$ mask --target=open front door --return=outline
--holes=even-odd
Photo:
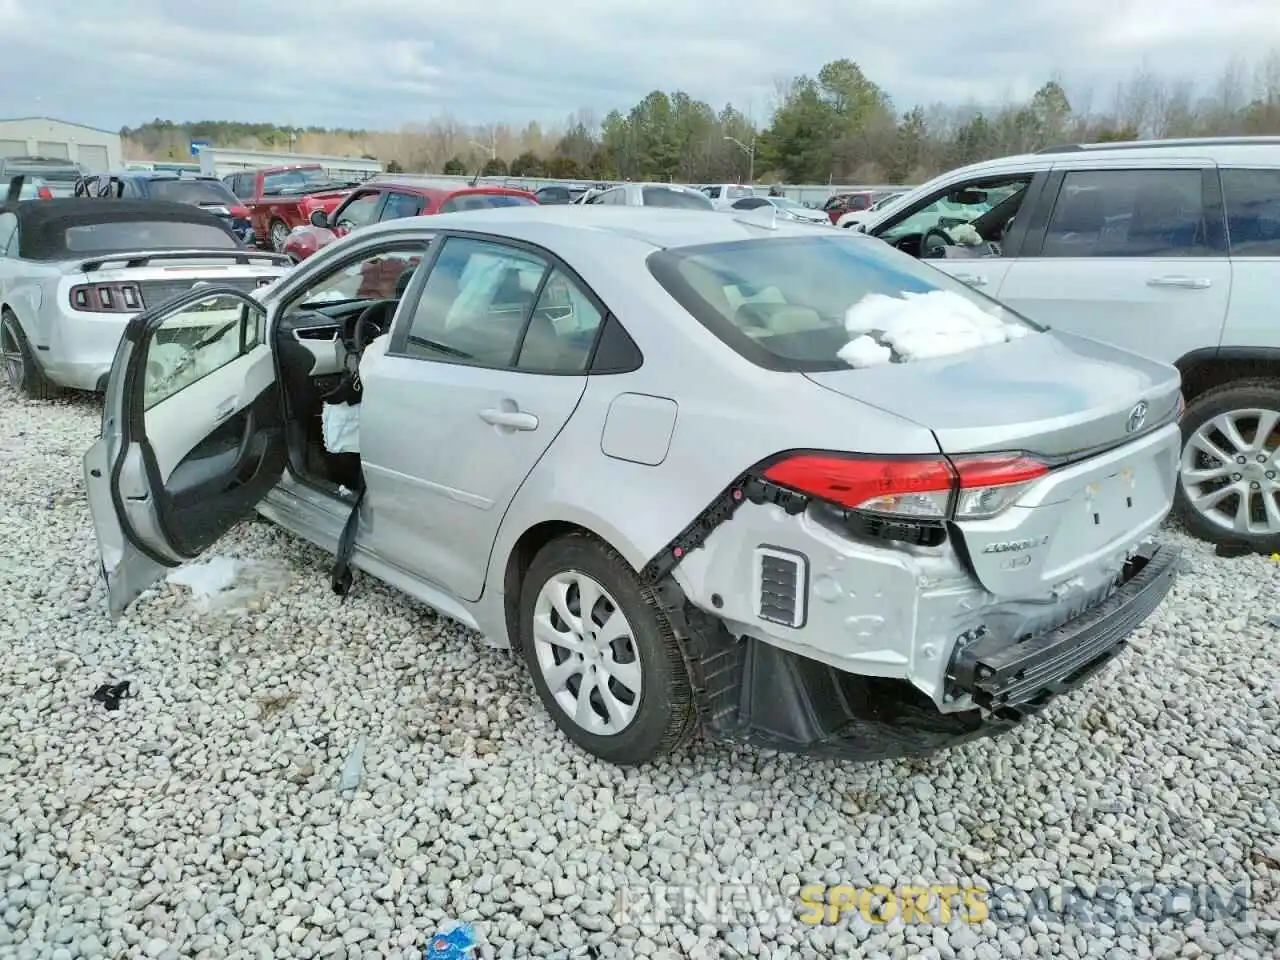
[[[235,289],[207,285],[131,320],[116,352],[105,400],[102,436],[85,455],[85,479],[113,618],[165,572],[199,555],[252,510],[281,477],[287,457],[280,399],[263,306]]]

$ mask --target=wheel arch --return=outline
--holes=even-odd
[[[1280,382],[1280,348],[1258,347],[1221,347],[1193,350],[1174,362],[1182,377],[1184,399],[1189,403],[1209,391],[1238,380],[1273,379]]]
[[[516,653],[520,652],[519,619],[520,594],[525,574],[538,552],[554,539],[573,534],[584,534],[615,550],[639,573],[645,561],[637,562],[627,544],[618,542],[621,538],[616,532],[612,537],[604,535],[599,530],[610,528],[599,519],[577,518],[573,520],[564,519],[542,520],[525,529],[504,552],[505,558],[500,569],[495,562],[491,567],[490,576],[492,583],[500,572],[503,597],[503,620],[509,648]]]

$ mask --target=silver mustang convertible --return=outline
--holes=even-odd
[[[131,320],[113,364],[101,438],[86,455],[86,478],[114,616],[168,569],[198,556],[253,510],[335,554],[334,589],[346,590],[348,563],[465,624],[524,659],[547,710],[568,737],[595,756],[623,765],[651,761],[701,729],[710,735],[784,749],[867,758],[924,751],[1005,729],[1106,664],[1171,588],[1176,550],[1153,539],[1172,503],[1179,449],[1180,382],[1174,368],[1086,339],[1041,329],[922,262],[854,233],[678,210],[550,207],[460,213],[374,225],[334,244],[258,296],[212,286]]]
[[[28,397],[45,398],[62,387],[102,392],[119,340],[130,318],[204,282],[250,291],[272,282],[290,267],[287,257],[247,250],[219,219],[189,204],[154,201],[101,201],[83,199],[17,200],[0,205],[0,354],[8,384]]]

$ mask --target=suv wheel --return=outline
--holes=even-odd
[[[576,744],[601,759],[620,765],[644,764],[674,750],[694,732],[695,710],[686,666],[671,625],[628,563],[615,551],[586,534],[574,534],[552,541],[537,554],[522,583],[519,622],[522,648],[540,698],[560,729]]]
[[[1215,543],[1241,543],[1266,551],[1280,550],[1280,386],[1273,380],[1236,381],[1205,393],[1189,404],[1182,418],[1183,454],[1174,507],[1179,517],[1193,535]]]

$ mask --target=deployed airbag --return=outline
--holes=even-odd
[[[359,453],[360,403],[333,403],[325,402],[322,407],[322,432],[325,449],[329,454],[340,454]],[[385,354],[389,344],[388,335],[384,334],[377,337],[368,344],[360,358],[358,383],[363,383],[370,362]]]
[[[322,410],[322,422],[323,440],[326,451],[332,454],[359,453],[359,437],[360,405],[324,403]]]

